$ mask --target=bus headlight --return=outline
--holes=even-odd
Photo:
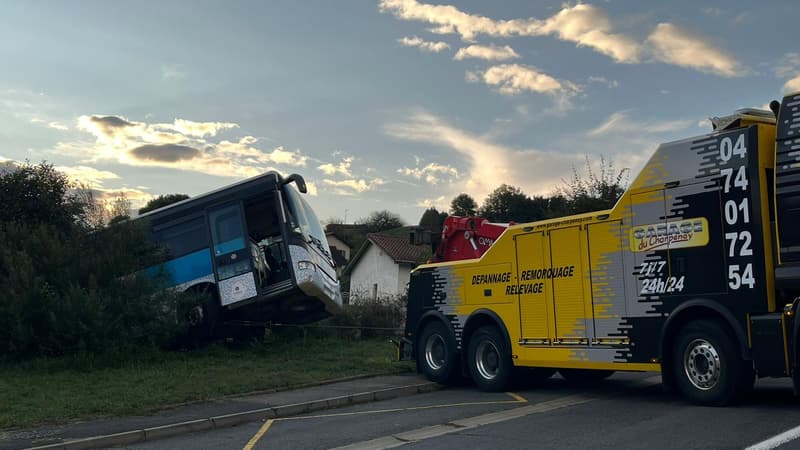
[[[302,261],[298,261],[297,265],[299,270],[312,270],[316,271],[316,266],[313,262],[305,260],[300,260]]]

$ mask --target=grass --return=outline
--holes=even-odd
[[[412,365],[395,361],[395,348],[384,338],[351,340],[329,337],[301,337],[289,342],[285,338],[232,350],[218,345],[190,352],[162,352],[154,351],[100,357],[78,356],[36,360],[14,365],[0,365],[0,429],[31,427],[35,425],[101,417],[149,413],[172,405],[207,400],[262,390],[288,387],[349,376],[406,372],[413,370]]]

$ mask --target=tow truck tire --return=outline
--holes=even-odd
[[[698,320],[686,324],[679,332],[676,339],[673,356],[674,378],[679,391],[690,401],[699,405],[714,406],[722,406],[736,403],[746,391],[748,383],[752,386],[752,367],[739,356],[738,346],[735,340],[718,320]]]
[[[506,342],[497,328],[493,326],[484,326],[477,329],[470,339],[468,347],[468,363],[470,376],[480,390],[490,392],[504,391],[512,379],[513,367],[510,351]]]
[[[572,383],[588,383],[597,382],[606,379],[615,373],[611,370],[572,369],[559,369],[560,375],[568,381]]]
[[[452,381],[457,373],[458,359],[455,342],[451,332],[441,321],[435,320],[427,324],[420,333],[417,348],[417,362],[419,370],[430,380],[438,383],[447,384]]]

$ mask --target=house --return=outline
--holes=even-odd
[[[344,275],[350,277],[350,286],[349,299],[375,299],[405,294],[410,277],[410,272],[416,265],[426,262],[431,256],[430,248],[423,246],[410,245],[407,231],[403,237],[382,233],[371,233],[367,235],[367,239],[344,270]]]
[[[334,261],[334,267],[336,271],[337,277],[341,277],[343,269],[345,268],[350,259],[351,253],[351,247],[345,242],[337,236],[334,232],[328,231],[326,234],[326,239]]]
[[[342,277],[344,269],[350,260],[354,250],[358,249],[366,240],[367,226],[362,224],[328,224],[325,228],[326,238],[334,261],[334,265],[338,277]]]

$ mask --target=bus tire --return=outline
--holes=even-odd
[[[453,380],[457,372],[458,364],[458,357],[454,338],[445,324],[438,320],[434,320],[425,325],[418,339],[417,363],[419,370],[431,381],[446,384]]]
[[[560,375],[569,382],[574,383],[588,383],[601,381],[613,375],[615,371],[611,370],[576,369],[559,369]]]
[[[675,343],[673,358],[674,378],[679,391],[690,401],[699,405],[714,406],[722,406],[734,403],[740,399],[748,382],[752,385],[752,370],[739,355],[738,346],[735,340],[718,320],[697,320],[687,324],[679,331]]]
[[[480,390],[490,392],[496,392],[505,390],[511,380],[514,369],[508,345],[497,328],[493,326],[484,326],[477,329],[470,339],[468,347],[468,363],[470,376]]]

